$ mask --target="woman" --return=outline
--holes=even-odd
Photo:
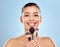
[[[39,6],[35,3],[27,3],[22,9],[22,16],[20,17],[20,21],[24,24],[25,34],[19,37],[10,39],[5,45],[4,47],[55,47],[55,46],[52,40],[48,37],[39,37],[38,34],[38,27],[42,20],[41,13]],[[33,31],[31,31],[32,28]]]

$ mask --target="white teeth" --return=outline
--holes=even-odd
[[[34,23],[29,23],[30,26],[34,26]]]

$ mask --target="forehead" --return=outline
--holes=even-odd
[[[41,11],[35,6],[31,6],[23,8],[23,13],[39,13]]]

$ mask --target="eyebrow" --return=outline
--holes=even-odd
[[[29,12],[25,12],[25,14],[31,14]],[[34,12],[34,14],[38,14],[38,12]]]
[[[34,14],[38,14],[38,12],[34,12]]]
[[[31,14],[29,12],[25,12],[25,14]]]

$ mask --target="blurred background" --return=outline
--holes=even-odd
[[[0,0],[0,47],[2,47],[6,41],[10,39],[11,38],[15,38],[24,34],[24,27],[22,23],[20,22],[21,10],[24,5],[29,2],[33,2],[37,3],[41,10],[42,20],[41,24],[39,26],[39,36],[43,37],[47,37],[46,36],[51,38],[54,42],[56,46],[56,47],[60,47],[60,41],[59,43],[60,39],[60,0]]]

